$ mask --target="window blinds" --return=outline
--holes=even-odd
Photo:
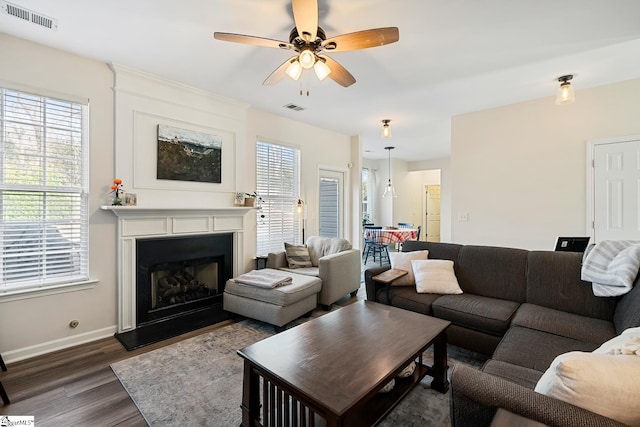
[[[2,250],[2,263],[0,267],[0,293],[26,289],[38,288],[86,280],[88,279],[88,198],[87,139],[88,106],[75,103],[7,89],[0,89],[0,246]]]
[[[257,191],[262,198],[261,211],[258,212],[257,239],[257,254],[264,255],[269,252],[284,250],[284,242],[295,243],[301,240],[300,218],[296,213],[297,201],[299,197],[300,179],[300,151],[294,148],[258,141],[256,147],[256,169]]]

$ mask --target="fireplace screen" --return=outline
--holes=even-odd
[[[151,311],[207,298],[214,296],[220,293],[218,281],[219,276],[218,269],[218,261],[214,258],[210,257],[192,260],[159,264],[150,267],[151,297]]]

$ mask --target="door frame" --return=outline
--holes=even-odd
[[[640,134],[632,135],[590,140],[586,140],[586,203],[586,220],[585,229],[586,235],[590,236],[592,244],[595,242],[595,146],[600,145],[640,141]]]
[[[342,185],[340,201],[342,207],[341,218],[339,218],[340,228],[339,237],[348,240],[351,233],[351,224],[348,218],[350,218],[351,207],[348,203],[349,198],[347,194],[350,187],[350,177],[348,169],[338,168],[330,166],[318,165],[316,181],[317,207],[316,217],[319,219],[319,189],[322,172],[327,172],[341,174],[342,178]],[[319,232],[319,222],[318,224],[318,234]]]

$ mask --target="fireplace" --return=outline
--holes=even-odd
[[[207,326],[229,318],[222,308],[222,295],[227,279],[240,274],[250,260],[245,253],[244,242],[245,215],[253,209],[248,207],[190,208],[168,209],[119,206],[102,206],[101,209],[111,211],[117,218],[117,228],[118,316],[116,338],[129,350]],[[174,281],[187,280],[169,293],[168,281],[173,288]],[[195,279],[198,283],[189,283]]]
[[[171,319],[206,307],[222,312],[222,295],[226,281],[233,276],[233,233],[199,236],[141,239],[136,240],[136,315],[138,327],[161,320]]]

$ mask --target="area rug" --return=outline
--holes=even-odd
[[[251,320],[244,320],[174,344],[112,364],[111,368],[135,403],[150,426],[197,426],[220,427],[239,426],[241,419],[241,409],[243,362],[235,351],[274,334],[273,328],[269,325]],[[449,393],[441,394],[429,388],[430,377],[425,377],[386,418],[380,425],[388,427],[395,426],[450,426]],[[479,366],[484,362],[477,354],[453,347],[449,348],[449,361],[450,369],[456,362]],[[432,355],[428,350],[424,356],[427,360],[432,359]]]

